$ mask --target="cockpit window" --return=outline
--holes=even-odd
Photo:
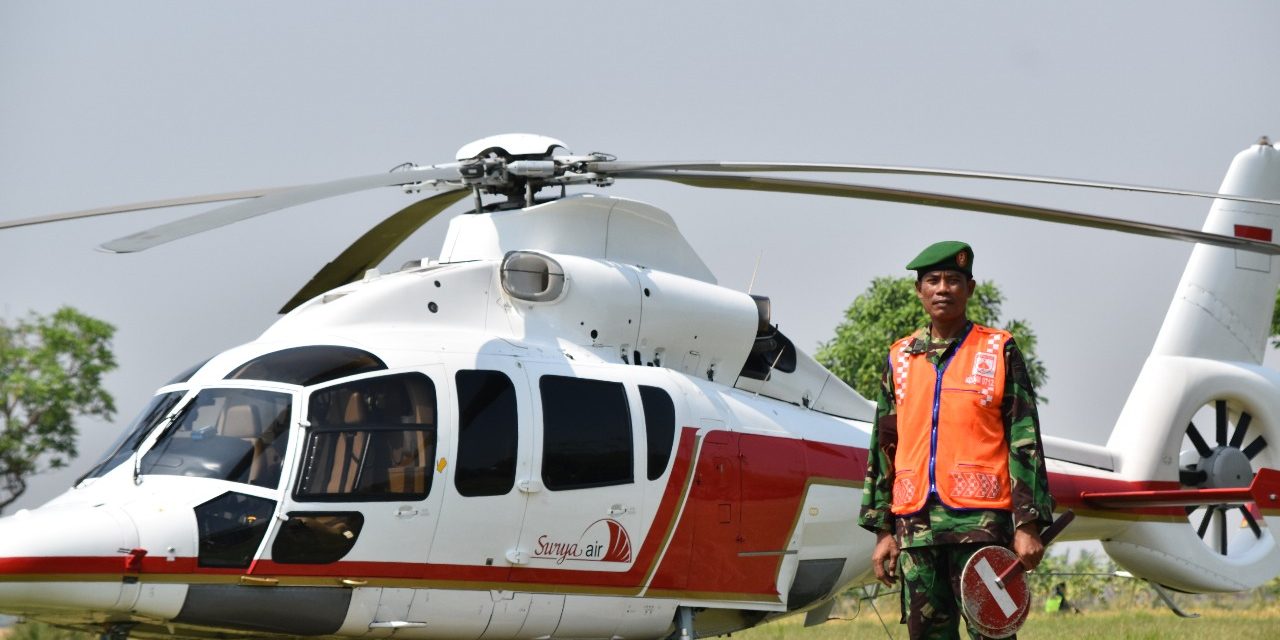
[[[166,383],[166,386],[175,384],[188,382],[195,373],[205,366],[212,358],[208,358],[182,371]]]
[[[357,374],[383,370],[387,368],[383,362],[371,353],[356,348],[337,346],[308,346],[281,350],[259,356],[245,363],[227,375],[225,379],[249,379],[273,381],[304,386],[309,386]]]
[[[309,398],[307,419],[310,423],[310,433],[294,497],[300,501],[398,501],[423,499],[430,492],[436,445],[436,389],[430,378],[417,372],[356,380],[315,391]]]
[[[156,395],[111,445],[104,456],[81,480],[101,477],[134,455],[143,441],[173,408],[184,395],[183,390]]]
[[[182,408],[172,423],[142,459],[140,470],[142,474],[171,475],[214,478],[269,488],[278,488],[282,462],[288,443],[292,396],[283,393],[249,389],[212,388],[203,390]]]

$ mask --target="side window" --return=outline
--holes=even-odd
[[[515,479],[518,441],[518,419],[515,389],[510,379],[499,371],[467,370],[456,373],[459,423],[459,441],[456,465],[455,486],[460,495],[469,497],[503,495],[513,488]]]
[[[364,518],[360,512],[290,512],[286,521],[282,523],[272,547],[272,560],[287,564],[326,564],[341,560],[354,546],[363,526]]]
[[[655,480],[662,476],[667,467],[673,445],[675,432],[675,414],[674,405],[670,396],[667,392],[659,388],[641,385],[639,388],[645,417],[648,454],[647,467],[647,476],[649,480]]]
[[[548,489],[561,490],[608,486],[633,482],[634,455],[629,410],[624,387],[621,383],[556,376],[543,376],[540,380],[544,437],[542,460],[542,480]]]
[[[295,495],[299,501],[398,501],[423,499],[429,494],[436,447],[436,389],[429,377],[418,373],[407,373],[352,381],[318,390],[311,394],[308,406],[309,433]]]

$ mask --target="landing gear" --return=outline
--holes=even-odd
[[[676,631],[674,635],[675,640],[695,640],[696,637],[694,629],[693,611],[691,607],[684,606],[677,608],[676,621]]]
[[[100,640],[127,640],[132,630],[138,624],[133,622],[110,622],[105,624],[103,631],[100,636]]]

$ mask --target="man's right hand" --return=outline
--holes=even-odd
[[[887,586],[893,586],[896,581],[898,566],[898,558],[900,551],[898,544],[890,532],[878,532],[875,548],[872,555],[872,562],[876,577],[879,581]]]

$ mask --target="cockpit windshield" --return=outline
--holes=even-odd
[[[106,454],[81,480],[89,478],[97,478],[106,474],[134,455],[145,438],[169,413],[175,405],[184,395],[185,391],[176,391],[156,395],[108,449]]]
[[[268,488],[278,488],[283,458],[288,444],[292,397],[288,394],[265,390],[230,388],[210,388],[201,391],[181,409],[171,424],[142,459],[139,473],[214,478]]]

